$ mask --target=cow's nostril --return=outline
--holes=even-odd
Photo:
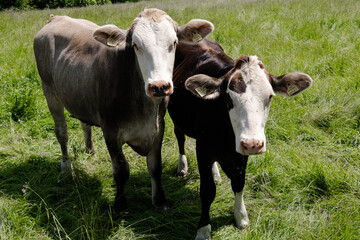
[[[159,89],[156,85],[152,85],[151,88],[154,92],[158,92],[159,90]]]
[[[170,88],[170,84],[166,83],[168,84],[165,84],[161,87],[162,88],[160,89],[164,91],[169,89]]]
[[[242,140],[240,143],[240,144],[243,154],[248,155],[250,155],[262,153],[262,150],[264,146],[264,141],[251,139],[249,140]]]

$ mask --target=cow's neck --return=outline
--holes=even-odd
[[[119,64],[124,63],[121,67],[116,70],[117,82],[114,89],[110,91],[119,93],[113,96],[112,104],[119,114],[115,114],[116,125],[121,129],[126,129],[126,131],[121,131],[121,138],[124,142],[129,144],[135,151],[142,155],[146,155],[152,145],[155,136],[159,130],[159,110],[162,99],[151,98],[146,95],[145,88],[145,84],[141,74],[141,72],[137,63],[134,51],[130,49],[127,53],[119,57]]]

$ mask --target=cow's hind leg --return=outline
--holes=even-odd
[[[92,126],[83,122],[81,122],[81,126],[83,130],[84,137],[86,149],[86,152],[90,153],[95,155],[96,152],[93,143],[92,130]]]
[[[181,177],[184,177],[188,175],[188,164],[185,152],[185,143],[186,137],[184,133],[179,129],[178,129],[175,125],[174,130],[177,140],[179,150],[179,154],[177,171],[177,175]],[[214,179],[215,182],[220,182],[222,181],[218,166],[216,162],[214,162],[212,168],[212,172]]]
[[[179,129],[175,126],[174,128],[174,132],[176,136],[179,150],[179,154],[177,171],[177,175],[181,177],[188,175],[188,166],[187,159],[185,153],[185,146],[184,148],[186,138],[185,134]]]
[[[55,126],[55,133],[58,141],[61,147],[62,154],[61,169],[62,172],[65,176],[70,175],[73,177],[75,176],[70,158],[69,158],[67,146],[68,140],[68,135],[66,119],[64,113],[64,108],[63,104],[54,97],[54,95],[50,95],[45,94],[49,109],[52,116],[54,120]]]
[[[149,174],[151,178],[152,192],[152,203],[154,207],[166,210],[170,208],[169,207],[162,187],[161,180],[162,169],[161,150],[162,142],[164,131],[164,121],[162,118],[159,123],[159,132],[155,138],[152,148],[147,156],[147,165]]]

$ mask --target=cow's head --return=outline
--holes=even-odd
[[[267,72],[262,62],[255,56],[240,57],[236,62],[235,67],[221,78],[215,78],[204,75],[195,75],[187,79],[185,83],[186,88],[198,97],[208,100],[215,99],[221,97],[225,100],[228,110],[230,119],[235,136],[236,142],[236,151],[241,154],[246,155],[250,155],[264,153],[266,149],[266,139],[264,130],[273,96],[277,93],[290,97],[296,95],[309,87],[312,83],[311,77],[304,73],[294,72],[289,73],[282,76],[276,77]]]
[[[172,79],[175,56],[175,49],[179,41],[186,41],[195,42],[200,40],[213,31],[214,27],[209,21],[197,19],[192,20],[183,26],[178,27],[177,23],[173,20],[163,11],[156,9],[146,9],[138,15],[129,29],[125,31],[120,29],[113,25],[108,25],[101,27],[94,32],[94,38],[109,47],[117,47],[126,44],[126,47],[130,47],[134,49],[139,67],[144,81],[146,94],[151,97],[162,97],[170,95],[173,91],[173,84]]]

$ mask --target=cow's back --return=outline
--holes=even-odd
[[[168,107],[170,115],[175,125],[187,135],[194,138],[198,138],[207,134],[217,134],[214,130],[214,124],[221,124],[221,122],[226,121],[228,115],[223,106],[224,102],[221,100],[204,100],[197,97],[185,88],[185,81],[190,77],[197,74],[205,74],[214,77],[220,77],[227,73],[234,65],[233,60],[224,53],[220,45],[208,39],[205,39],[196,44],[178,44],[173,81],[175,87],[175,91],[170,97],[170,102]]]
[[[55,61],[58,61],[59,56],[65,48],[71,47],[70,44],[74,47],[82,42],[83,43],[86,41],[92,40],[92,34],[94,30],[99,26],[87,20],[79,19],[73,19],[69,17],[65,16],[52,16],[48,23],[35,35],[34,42],[34,50],[37,63],[39,69],[40,75],[46,74],[46,70],[53,72]],[[45,80],[49,80],[49,77],[42,79]]]
[[[65,16],[53,16],[50,20],[36,35],[34,39],[34,49],[38,70],[42,80],[43,89],[45,95],[51,95],[55,97],[65,106],[68,111],[76,117],[87,122],[99,125],[99,119],[97,105],[98,86],[95,69],[99,68],[98,63],[103,50],[102,45],[93,39],[92,34],[99,26],[89,21],[81,19],[75,19]]]

